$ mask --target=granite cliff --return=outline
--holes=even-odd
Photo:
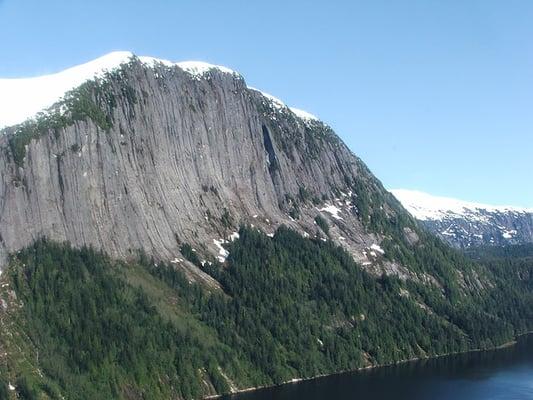
[[[247,86],[242,76],[225,68],[201,64],[176,64],[125,54],[117,65],[73,89],[43,113],[20,124],[4,129],[0,142],[0,259],[42,237],[58,241],[70,241],[74,246],[91,245],[117,258],[133,257],[139,249],[160,259],[186,263],[179,253],[180,243],[190,243],[202,254],[225,258],[224,244],[241,224],[254,225],[270,234],[283,223],[307,236],[329,237],[349,250],[355,259],[377,273],[385,271],[405,276],[410,272],[400,264],[381,259],[383,232],[370,226],[381,218],[394,218],[401,209],[379,182],[328,126],[311,115],[288,107],[275,98]],[[407,235],[416,242],[415,230],[406,229]]]
[[[521,262],[509,268],[473,262],[425,230],[325,123],[247,85],[242,75],[226,68],[197,62],[175,63],[116,52],[95,62],[46,77],[21,81],[0,80],[0,182],[0,304],[0,398],[85,399],[202,398],[339,372],[458,352],[496,347],[531,329],[531,265]]]

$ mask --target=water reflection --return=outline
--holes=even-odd
[[[478,352],[415,362],[359,372],[339,375],[247,393],[229,397],[232,400],[274,400],[297,399],[315,400],[322,399],[368,399],[379,400],[383,399],[408,400],[492,400],[533,400],[533,335],[519,339],[516,346],[488,352]]]

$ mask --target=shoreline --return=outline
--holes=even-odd
[[[314,380],[326,377],[350,373],[356,373],[381,368],[392,367],[392,366],[405,364],[413,362],[428,360],[437,359],[449,356],[481,352],[487,352],[501,350],[515,346],[520,338],[528,335],[532,335],[533,331],[529,331],[516,335],[512,340],[490,348],[484,349],[474,349],[435,355],[428,357],[417,357],[384,364],[371,365],[354,369],[337,371],[332,373],[322,374],[306,378],[295,378],[278,384],[244,388],[230,393],[211,395],[201,398],[204,400],[213,399],[217,399],[225,397],[230,398],[235,395],[271,388],[279,387],[291,384]]]

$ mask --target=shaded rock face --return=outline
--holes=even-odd
[[[456,216],[452,214],[441,219],[437,220],[422,220],[420,223],[443,240],[456,248],[466,248],[491,245],[498,246],[533,243],[533,213],[507,211],[495,212],[479,209],[464,216]]]
[[[23,160],[17,163],[9,142],[10,132],[0,138],[0,258],[5,261],[6,256],[41,237],[70,242],[76,246],[91,245],[119,258],[133,257],[139,249],[160,259],[172,260],[178,257],[181,242],[191,243],[202,255],[216,257],[222,251],[216,242],[227,238],[242,224],[251,224],[271,233],[282,223],[306,235],[327,237],[314,222],[319,214],[330,224],[329,236],[371,269],[402,273],[402,266],[367,259],[364,249],[381,240],[379,236],[364,229],[354,202],[357,196],[352,190],[356,181],[375,192],[386,193],[381,185],[328,127],[317,121],[300,119],[287,108],[277,106],[261,93],[247,87],[241,76],[213,70],[199,78],[180,69],[161,66],[149,68],[136,61],[123,67],[119,78],[109,78],[106,84],[107,103],[95,94],[92,98],[99,108],[107,112],[110,125],[104,129],[90,118],[75,121],[60,128],[45,130],[27,144]]]

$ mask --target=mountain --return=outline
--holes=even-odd
[[[114,53],[84,65],[45,77],[0,81],[0,96],[11,111],[1,115],[0,162],[0,397],[92,399],[199,398],[354,369],[501,345],[532,328],[531,266],[526,262],[504,272],[496,265],[473,262],[424,230],[328,126],[309,113],[286,106],[282,101],[248,86],[241,75],[227,68],[198,62],[175,63],[126,53]]]
[[[429,230],[451,245],[458,248],[465,248],[488,245],[498,246],[533,243],[533,209],[508,206],[494,206],[435,196],[417,191],[400,189],[391,191],[407,210]]]
[[[252,224],[272,234],[282,223],[312,237],[317,232],[316,215],[333,223],[328,235],[346,246],[357,259],[370,265],[376,257],[367,256],[382,238],[365,230],[356,212],[358,191],[363,186],[376,193],[386,193],[364,165],[339,139],[328,126],[306,113],[288,107],[279,100],[247,86],[242,76],[226,68],[196,62],[172,63],[124,53],[114,54],[56,75],[32,79],[32,87],[50,97],[39,103],[44,105],[55,101],[47,87],[69,88],[90,76],[97,76],[81,84],[36,117],[13,127],[5,128],[0,139],[0,169],[3,173],[0,191],[0,259],[42,237],[60,241],[68,240],[76,246],[91,245],[115,257],[128,258],[139,248],[165,261],[180,258],[179,249],[182,242],[204,247],[212,254],[224,254],[221,246],[241,224]],[[24,79],[21,94],[31,97]],[[30,108],[20,115],[29,115],[35,108]],[[10,82],[9,87],[16,88],[18,82]],[[396,269],[389,262],[383,268]]]

